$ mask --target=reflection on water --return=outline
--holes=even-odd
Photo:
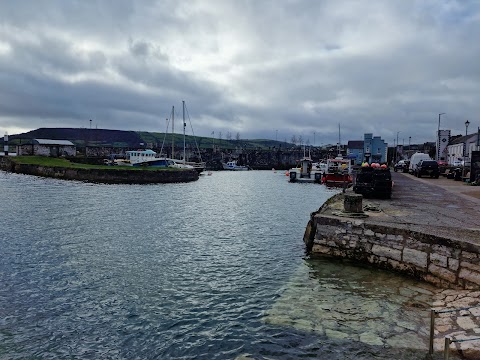
[[[0,358],[13,359],[35,358],[188,359],[295,359],[304,358],[338,360],[343,359],[422,359],[426,352],[425,309],[430,302],[431,288],[385,272],[363,269],[330,260],[305,260],[302,236],[310,214],[334,193],[317,184],[290,184],[284,175],[265,171],[237,173],[217,172],[194,183],[143,186],[83,184],[0,172],[0,204],[7,204],[2,216],[2,234],[0,241]]]

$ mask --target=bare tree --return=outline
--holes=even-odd
[[[302,135],[301,135],[299,135],[298,140],[299,145],[303,145],[303,140],[304,142],[303,137]]]
[[[291,144],[292,142],[295,146],[297,143],[297,137],[294,135],[292,135],[291,140]]]
[[[226,135],[227,140],[229,140],[229,142],[232,138],[231,132],[229,130]]]
[[[240,139],[240,134],[238,131],[236,134],[236,140],[239,141]]]

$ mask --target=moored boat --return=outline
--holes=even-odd
[[[322,163],[313,163],[311,158],[304,156],[299,162],[298,166],[296,168],[292,168],[288,171],[289,177],[290,182],[308,182],[321,183],[322,179],[322,176],[325,171],[324,164]]]
[[[340,156],[338,156],[334,159],[327,159],[327,169],[322,181],[326,186],[331,187],[347,187],[351,186],[353,181],[351,173],[351,165],[349,159],[344,159]]]
[[[156,152],[150,149],[144,150],[138,150],[126,151],[125,159],[114,159],[114,165],[139,167],[143,166],[154,167],[167,167],[189,169],[195,169],[192,165],[185,164],[181,162],[171,159],[163,157],[158,157]]]
[[[247,166],[239,165],[238,166],[237,161],[233,160],[226,163],[222,163],[223,168],[224,170],[241,171],[246,171],[251,169]]]

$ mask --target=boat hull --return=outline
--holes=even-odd
[[[247,171],[251,169],[247,166],[245,166],[237,165],[235,161],[231,161],[233,162],[223,163],[222,162],[222,166],[224,170],[237,171]]]
[[[350,174],[326,174],[323,180],[323,183],[328,187],[350,187],[352,184],[352,178]]]

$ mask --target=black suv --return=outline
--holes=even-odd
[[[438,163],[434,160],[421,160],[418,164],[416,169],[415,170],[414,175],[419,178],[423,175],[428,175],[431,177],[439,178],[439,173],[440,175]]]

